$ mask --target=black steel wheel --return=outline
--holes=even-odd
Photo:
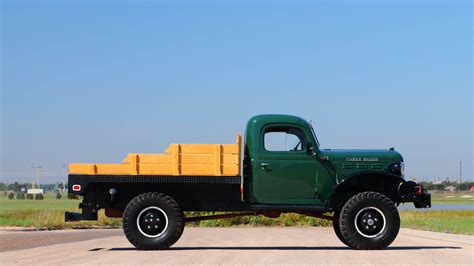
[[[177,203],[170,197],[163,194],[149,192],[139,195],[130,201],[125,210],[123,216],[123,229],[127,238],[137,249],[146,250],[167,249],[179,239],[183,232],[185,223],[183,214]]]
[[[348,246],[355,249],[362,249],[366,250],[375,249],[383,249],[390,245],[395,239],[398,234],[400,226],[400,219],[398,211],[393,202],[383,194],[375,192],[362,192],[349,199],[342,208],[339,218],[339,227],[343,238]]]
[[[168,218],[165,212],[160,208],[155,206],[147,207],[140,212],[137,218],[137,227],[142,234],[148,237],[153,238],[158,237],[164,233],[168,227],[169,223]]]
[[[336,211],[335,211],[333,215],[333,219],[332,223],[334,231],[338,239],[344,244],[348,246],[348,245],[342,234],[340,229],[339,224],[340,211],[338,210]]]

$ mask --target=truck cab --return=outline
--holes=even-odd
[[[273,204],[298,204],[323,205],[327,203],[327,194],[336,183],[334,172],[329,169],[326,161],[320,158],[319,144],[310,124],[306,121],[298,117],[286,115],[259,115],[250,119],[247,125],[244,154],[244,179],[247,195],[251,203]]]
[[[396,201],[399,193],[397,187],[404,182],[404,166],[403,157],[393,149],[359,149],[347,150],[322,149],[311,124],[307,121],[299,117],[287,115],[258,115],[250,119],[247,125],[244,147],[244,179],[246,198],[251,204],[283,204],[324,206],[329,209],[338,208],[341,202],[351,195],[350,190],[354,192],[368,189],[386,194]]]
[[[163,154],[128,154],[121,164],[70,164],[68,188],[70,198],[82,197],[82,213],[65,212],[65,221],[96,220],[100,209],[105,209],[105,214],[110,217],[122,218],[125,234],[131,243],[140,249],[166,249],[178,240],[182,233],[186,222],[208,219],[216,219],[247,215],[264,215],[268,217],[277,217],[282,213],[291,212],[331,220],[336,234],[342,243],[356,249],[379,249],[387,247],[396,237],[401,223],[396,206],[402,203],[413,202],[417,208],[431,207],[430,194],[416,183],[404,180],[404,158],[392,148],[375,150],[342,150],[322,149],[311,124],[302,118],[289,115],[257,115],[248,120],[243,146],[239,134],[235,144],[171,144]],[[188,216],[185,211],[217,211],[226,213],[204,216]]]

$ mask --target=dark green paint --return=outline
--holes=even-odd
[[[251,203],[274,204],[327,204],[334,188],[345,179],[352,175],[362,172],[387,173],[389,165],[404,160],[398,152],[389,150],[340,150],[320,149],[317,142],[312,133],[310,124],[305,120],[295,116],[285,115],[259,115],[251,118],[247,123],[245,145],[246,156],[250,157],[251,172],[246,173],[245,182],[249,182],[251,192],[250,199]],[[265,150],[263,144],[264,130],[270,126],[286,126],[298,128],[303,131],[308,142],[314,149],[313,153],[307,151],[277,152]],[[262,163],[270,165],[263,168]]]

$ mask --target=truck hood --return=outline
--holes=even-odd
[[[397,151],[386,149],[325,149],[320,151],[321,156],[328,156],[329,160],[335,163],[385,163],[398,162],[403,161],[403,157]]]

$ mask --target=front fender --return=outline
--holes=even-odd
[[[377,171],[361,171],[348,176],[333,188],[329,198],[328,209],[339,209],[349,198],[358,193],[366,191],[376,191],[385,194],[395,202],[399,202],[399,187],[406,181],[400,176],[389,173]]]

